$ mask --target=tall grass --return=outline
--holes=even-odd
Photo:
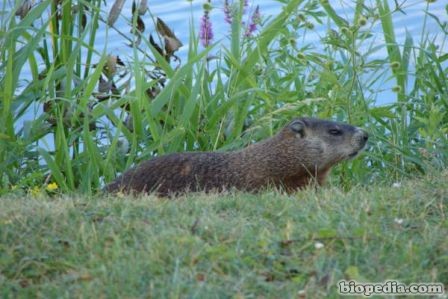
[[[108,12],[101,1],[40,1],[25,13],[20,3],[11,6],[2,4],[0,63],[0,186],[2,194],[13,189],[43,188],[55,182],[61,191],[94,192],[117,174],[136,162],[169,152],[207,150],[231,150],[271,135],[290,118],[302,115],[308,115],[345,121],[367,128],[372,137],[369,150],[361,158],[340,166],[334,171],[333,181],[348,189],[354,184],[401,178],[409,174],[423,173],[429,169],[446,167],[448,151],[448,120],[447,55],[444,51],[448,31],[445,25],[427,11],[421,12],[424,23],[431,17],[441,24],[436,40],[424,25],[420,40],[416,41],[409,34],[401,45],[394,31],[392,16],[400,11],[400,7],[391,6],[387,0],[378,0],[373,4],[357,0],[352,19],[339,15],[329,1],[293,0],[288,2],[277,16],[263,19],[260,29],[255,35],[247,37],[243,23],[243,4],[236,0],[228,45],[213,44],[204,49],[200,46],[196,20],[192,17],[186,61],[179,60],[175,54],[180,42],[165,23],[138,1],[132,16],[126,16],[131,27],[124,29],[113,26],[119,13],[120,1]],[[107,41],[103,47],[94,43],[99,30],[117,31],[129,47],[129,60],[125,61],[107,52]],[[394,81],[396,97],[391,105],[375,105],[383,84]],[[306,42],[306,37],[315,34],[315,26],[329,26],[319,48]],[[373,29],[379,27],[384,41],[380,43]],[[29,69],[31,78],[22,78],[24,69]],[[35,119],[23,121],[35,109]],[[146,25],[158,28],[149,30]]]

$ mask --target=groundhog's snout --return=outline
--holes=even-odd
[[[354,135],[354,141],[358,144],[361,149],[365,146],[367,142],[369,137],[367,132],[362,129],[358,128],[357,128],[356,132]]]
[[[366,144],[368,140],[368,133],[360,128],[356,128],[355,132],[352,136],[350,153],[348,155],[349,158],[352,158],[358,155],[359,152],[362,151]]]
[[[364,143],[364,145],[367,141],[369,137],[367,132],[361,129],[359,129],[361,132],[361,139]]]

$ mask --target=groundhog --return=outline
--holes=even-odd
[[[339,162],[355,157],[364,147],[368,139],[368,134],[362,129],[346,124],[332,121],[313,118],[300,118],[293,120],[274,136],[265,140],[251,145],[241,150],[229,152],[205,152],[173,153],[146,161],[127,171],[104,188],[109,192],[144,193],[154,192],[162,196],[169,196],[191,191],[221,191],[235,189],[254,192],[270,187],[283,189],[290,193],[313,182],[323,184],[330,168]]]

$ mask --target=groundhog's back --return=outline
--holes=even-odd
[[[232,153],[206,152],[194,152],[192,153],[174,153],[152,159],[141,163],[137,166],[127,171],[106,187],[106,191],[111,192],[121,191],[126,192],[155,192],[162,195],[166,195],[180,192],[210,190],[215,189],[218,191],[234,186],[238,188],[241,182],[235,176],[235,165]]]

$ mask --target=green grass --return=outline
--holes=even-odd
[[[441,282],[448,283],[448,184],[448,171],[413,180],[402,182],[400,187],[385,186],[355,187],[347,193],[331,186],[315,190],[311,189],[288,196],[273,192],[256,195],[241,193],[218,195],[191,194],[174,200],[159,199],[152,196],[136,198],[103,197],[91,198],[81,195],[53,197],[22,197],[10,195],[0,199],[0,295],[5,298],[53,297],[100,298],[210,298],[217,297],[252,298],[259,296],[266,298],[297,298],[300,291],[306,292],[310,298],[337,297],[336,283],[341,279],[376,282],[392,279],[405,283],[418,282]],[[316,248],[316,243],[323,243],[323,248]]]

